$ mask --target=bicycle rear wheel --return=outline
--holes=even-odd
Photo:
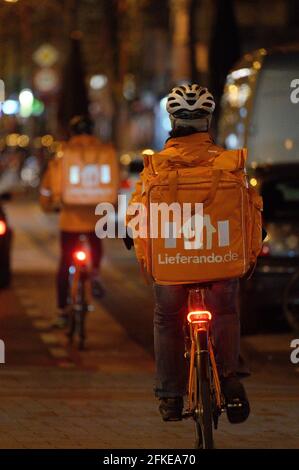
[[[86,291],[85,293],[86,285],[86,281],[85,276],[81,276],[78,285],[77,308],[76,316],[76,320],[77,330],[79,338],[79,342],[78,346],[79,350],[85,349],[85,340],[86,336],[85,325],[86,315],[88,308],[86,300]]]
[[[206,449],[214,449],[213,436],[213,425],[212,402],[211,385],[210,362],[207,341],[207,336],[206,332],[199,332],[197,336],[196,343],[197,348],[195,366],[197,398],[196,400],[197,404],[195,411],[196,446],[197,448]]]
[[[70,283],[70,290],[72,294],[70,298],[71,299],[69,328],[68,335],[70,343],[72,344],[74,335],[78,335],[78,346],[79,350],[85,349],[85,340],[86,336],[85,325],[86,316],[88,309],[88,305],[86,299],[86,278],[85,273],[80,272],[78,277]]]

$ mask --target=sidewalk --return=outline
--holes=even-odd
[[[31,317],[29,313],[39,309],[38,295],[29,305],[25,293],[31,287],[21,277],[16,284],[22,283],[22,297],[19,301],[29,306],[22,306],[23,318],[20,314],[18,302],[11,293],[1,293],[1,305],[5,304],[11,308],[5,311],[1,307],[1,330],[11,335],[5,335],[6,345],[6,364],[1,366],[0,415],[0,448],[161,448],[166,447],[175,448],[191,446],[189,439],[193,431],[191,422],[169,425],[162,423],[157,411],[157,405],[152,393],[153,383],[153,361],[143,350],[130,340],[124,330],[102,309],[97,309],[89,323],[90,350],[82,353],[68,350],[64,334],[47,331],[44,311],[40,310],[43,320]],[[43,289],[44,279],[39,275],[39,297]]]
[[[13,291],[0,292],[0,334],[6,343],[6,364],[1,366],[0,413],[0,448],[34,448],[38,447],[57,448],[128,448],[185,447],[190,445],[189,438],[193,432],[192,423],[176,424],[170,427],[161,422],[157,409],[157,403],[153,396],[154,366],[152,358],[128,336],[126,332],[101,305],[97,305],[96,311],[90,314],[87,320],[87,351],[80,353],[74,348],[69,350],[64,333],[50,331],[48,327],[55,314],[55,294],[54,275],[57,265],[57,231],[56,218],[45,216],[34,202],[15,202],[7,207],[15,232],[13,264],[16,273]],[[119,298],[119,309],[123,304]]]

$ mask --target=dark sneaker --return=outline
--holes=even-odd
[[[105,291],[101,283],[98,279],[94,279],[93,281],[92,279],[92,294],[94,298],[100,299],[105,295]]]
[[[250,407],[249,403],[244,386],[237,377],[230,377],[221,379],[221,389],[225,399],[226,405],[227,415],[229,422],[234,424],[244,422],[248,417],[250,413]]]
[[[164,421],[178,421],[182,420],[183,402],[183,398],[181,397],[178,397],[174,398],[161,398],[159,399],[160,403],[159,407],[159,411]]]

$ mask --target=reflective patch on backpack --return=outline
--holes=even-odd
[[[101,166],[101,182],[104,184],[109,184],[111,181],[111,170],[110,165],[106,164],[102,165]]]
[[[218,221],[218,243],[219,247],[223,247],[228,246],[230,245],[229,228],[229,221],[227,220],[223,220],[225,221]]]

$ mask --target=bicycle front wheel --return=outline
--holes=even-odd
[[[196,448],[209,449],[214,449],[213,438],[213,426],[212,403],[211,382],[210,363],[207,340],[199,335],[206,335],[206,332],[200,332],[197,337],[197,346],[195,367],[197,396],[197,405],[195,411],[196,443]]]

